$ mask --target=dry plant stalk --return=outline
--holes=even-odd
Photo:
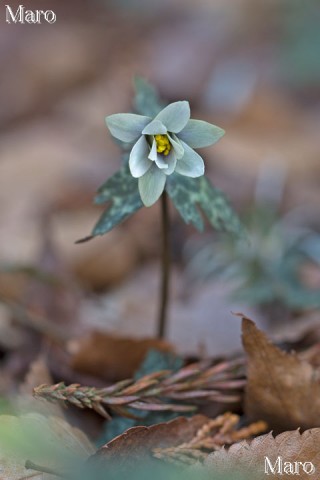
[[[236,430],[240,417],[237,415],[228,412],[210,421],[200,428],[192,440],[176,447],[166,448],[158,448],[153,450],[154,457],[177,465],[191,465],[198,461],[203,462],[209,454],[217,450],[226,445],[231,445],[236,442],[255,436],[267,430],[267,424],[262,421],[257,422],[243,428]]]
[[[52,386],[42,385],[34,389],[34,396],[52,401],[62,401],[76,406],[80,408],[91,408],[106,418],[110,417],[105,407],[121,415],[132,416],[128,408],[137,410],[152,411],[164,411],[187,412],[196,410],[195,402],[206,400],[224,403],[235,403],[240,401],[243,388],[245,384],[244,375],[244,362],[243,358],[221,362],[213,366],[208,366],[208,363],[198,363],[187,366],[174,373],[170,371],[161,371],[147,375],[136,381],[132,379],[122,381],[105,388],[88,387],[77,384],[66,386],[63,382]]]

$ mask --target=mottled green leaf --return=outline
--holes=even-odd
[[[137,113],[143,115],[149,116],[153,118],[165,107],[165,104],[161,101],[158,93],[154,86],[147,82],[144,78],[140,77],[136,77],[134,83],[135,89],[134,108]]]
[[[138,181],[131,176],[128,166],[126,165],[104,183],[99,189],[95,198],[95,204],[101,204],[111,202],[101,216],[93,230],[92,234],[93,236],[102,235],[108,232],[114,227],[129,217],[143,206],[138,189]]]
[[[199,202],[202,209],[212,226],[219,231],[225,231],[240,236],[244,234],[244,231],[241,223],[237,215],[222,192],[214,187],[211,184],[207,177],[203,176],[198,179],[200,184],[201,197]]]
[[[150,349],[144,359],[139,368],[134,375],[134,379],[137,380],[141,378],[146,375],[159,371],[166,370],[177,371],[183,367],[184,361],[182,358],[171,352],[165,352],[155,349]]]
[[[195,179],[174,173],[167,178],[166,190],[185,223],[192,224],[200,231],[202,231],[204,227],[203,219],[198,207],[200,195],[200,190],[199,179]]]
[[[204,213],[212,227],[220,231],[225,231],[239,236],[243,235],[243,229],[238,217],[223,194],[211,184],[207,177],[190,178],[175,173],[168,177],[166,188],[167,192],[184,221],[188,224],[191,224],[200,231],[203,231],[204,225],[203,218],[200,211]]]
[[[312,258],[305,248],[307,238],[320,243],[319,235],[309,230],[306,238],[306,230],[294,228],[285,219],[289,216],[281,217],[273,205],[256,203],[243,213],[241,218],[246,230],[250,245],[245,242],[238,242],[232,237],[225,235],[216,235],[201,243],[195,242],[189,252],[189,260],[187,268],[187,272],[193,280],[207,280],[211,278],[221,278],[230,284],[232,292],[230,297],[233,302],[260,307],[271,318],[277,312],[299,312],[320,307],[320,290],[307,285],[301,273],[305,265],[312,264]]]

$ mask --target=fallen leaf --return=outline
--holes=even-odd
[[[200,428],[208,422],[208,418],[202,415],[196,415],[189,419],[181,417],[166,423],[162,423],[148,427],[140,426],[131,428],[102,447],[97,452],[91,459],[109,462],[114,461],[118,464],[135,465],[153,458],[152,450],[157,448],[174,447],[184,442],[192,439]]]
[[[213,419],[208,418],[206,423],[199,429],[191,440],[184,442],[176,447],[158,448],[153,450],[153,454],[156,458],[161,459],[169,463],[173,463],[178,466],[185,465],[191,465],[196,462],[203,461],[208,457],[209,453],[218,450],[222,447],[227,445],[231,445],[241,440],[250,438],[267,430],[267,425],[263,422],[257,422],[245,427],[238,429],[240,418],[238,415],[228,412]]]
[[[37,359],[32,362],[29,368],[23,383],[20,388],[20,392],[24,394],[28,394],[33,395],[33,389],[38,385],[44,383],[52,383],[52,378],[49,371],[44,359],[41,355]]]
[[[43,474],[38,474],[34,470],[25,468],[25,462],[28,460],[36,464],[40,465],[60,471],[60,467],[64,462],[75,461],[76,459],[85,461],[87,457],[94,452],[94,448],[84,433],[69,424],[60,418],[54,417],[46,417],[39,414],[34,413],[19,416],[7,415],[0,415],[0,480],[20,480],[30,478],[48,479],[53,477]]]
[[[300,352],[299,353],[298,355],[300,359],[306,361],[316,368],[320,368],[320,343],[317,343]]]
[[[120,380],[132,377],[144,359],[150,348],[164,352],[172,352],[173,348],[170,344],[164,341],[155,339],[143,339],[139,340],[123,337],[118,337],[96,331],[87,336],[70,342],[70,350],[73,355],[71,361],[71,365],[73,369],[79,372],[95,376],[110,381]]]
[[[303,360],[293,353],[287,353],[274,346],[249,318],[243,318],[242,331],[243,345],[248,357],[247,378],[247,384],[245,396],[245,410],[250,420],[265,420],[271,429],[286,430],[302,427],[304,429],[320,426],[320,370],[315,368],[309,363]]]
[[[80,253],[77,252],[77,258],[74,254],[72,259],[73,263],[71,267],[75,276],[85,288],[97,291],[112,287],[122,282],[134,269],[138,260],[138,250],[136,244],[132,240],[126,229],[120,229],[113,231],[101,241],[91,242],[81,246]]]
[[[0,462],[1,475],[0,478],[2,480],[25,480],[29,479],[36,480],[48,480],[52,479],[52,476],[40,473],[36,473],[32,470],[26,469],[22,461],[20,463],[17,459],[5,457],[3,459],[1,455]]]
[[[2,267],[0,270],[0,289],[1,297],[7,300],[14,301],[21,300],[22,297],[27,287],[28,279],[23,272],[16,273],[18,272],[5,271]]]
[[[301,434],[298,430],[284,432],[275,437],[271,433],[257,437],[250,443],[243,441],[232,445],[228,450],[222,449],[209,455],[204,463],[205,467],[211,471],[222,473],[228,473],[247,474],[243,478],[253,480],[264,480],[268,477],[265,471],[265,457],[269,459],[270,463],[276,470],[274,475],[269,469],[271,478],[282,480],[293,477],[289,469],[298,468],[299,472],[297,478],[302,480],[319,478],[320,460],[320,428],[306,430]],[[308,474],[304,471],[301,465],[295,467],[295,462],[305,464]],[[282,460],[282,470],[281,467],[281,461],[275,466],[279,456]],[[311,462],[315,469],[315,473],[311,473],[312,467]],[[291,462],[291,466],[284,462]],[[278,474],[278,465],[281,471]],[[240,477],[232,477],[240,480]]]
[[[191,464],[198,460],[206,458],[209,453],[227,444],[231,444],[244,438],[248,438],[265,430],[266,426],[263,421],[237,430],[240,418],[236,415],[228,412],[212,420],[204,415],[196,415],[190,418],[180,417],[169,422],[146,427],[139,426],[131,428],[102,447],[91,459],[109,463],[113,461],[116,465],[137,466],[145,463],[153,458],[159,459],[167,463],[174,463],[178,465]]]
[[[19,407],[27,408],[27,411],[36,411],[45,415],[45,416],[49,415],[64,418],[64,414],[60,405],[51,403],[44,401],[40,403],[35,401],[33,397],[33,389],[38,385],[45,382],[51,383],[53,381],[44,357],[41,355],[30,364],[28,371],[23,382],[20,387],[20,392],[23,396],[17,398],[16,402]]]

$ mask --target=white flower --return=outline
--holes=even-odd
[[[106,118],[106,123],[112,135],[116,138],[127,143],[134,143],[129,158],[129,166],[132,176],[139,179],[138,183],[140,195],[145,206],[151,206],[158,200],[164,190],[167,176],[175,172],[188,177],[198,177],[204,175],[204,162],[200,155],[193,150],[193,148],[205,147],[214,143],[224,135],[224,130],[205,121],[190,119],[190,107],[188,101],[180,101],[167,105],[154,119],[145,116],[133,114],[114,114]]]

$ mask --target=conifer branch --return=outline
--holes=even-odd
[[[132,416],[132,410],[156,411],[191,412],[197,409],[197,403],[205,401],[224,403],[236,403],[240,401],[243,388],[245,384],[244,360],[242,358],[223,362],[210,366],[203,362],[186,366],[177,372],[165,371],[156,372],[145,376],[136,381],[132,379],[121,381],[104,389],[73,384],[66,386],[63,382],[52,386],[42,385],[34,389],[34,396],[52,401],[62,401],[67,404],[71,404],[81,408],[90,408],[107,418],[111,417],[106,409],[125,416]]]

